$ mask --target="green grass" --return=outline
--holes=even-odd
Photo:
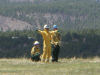
[[[100,60],[99,58],[87,59],[73,59],[75,58],[69,59],[60,59],[58,63],[48,63],[32,62],[32,61],[28,59],[21,58],[19,59],[0,59],[0,75],[100,75]]]

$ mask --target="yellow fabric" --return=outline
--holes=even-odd
[[[42,36],[43,38],[43,53],[41,59],[43,61],[48,61],[50,59],[51,55],[51,33],[49,31],[43,30],[45,31],[38,30]]]
[[[31,55],[33,55],[37,53],[40,53],[40,49],[35,47],[36,46],[34,46],[31,51]]]
[[[52,30],[54,31],[50,31],[52,40],[51,39],[51,43],[57,45],[58,44],[59,46],[60,42],[60,32],[59,34],[58,30]]]

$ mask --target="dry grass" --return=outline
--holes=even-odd
[[[96,57],[95,58],[85,59],[80,59],[82,58],[78,59],[74,58],[70,59],[60,59],[58,63],[45,63],[37,62],[33,62],[29,59],[22,58],[16,59],[0,59],[0,75],[100,75],[100,58]]]

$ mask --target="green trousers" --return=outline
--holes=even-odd
[[[58,58],[60,50],[60,46],[58,45],[52,45],[52,62],[58,62]]]
[[[33,61],[39,61],[40,59],[40,53],[35,53],[37,54],[31,55],[32,62]]]

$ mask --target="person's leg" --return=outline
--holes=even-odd
[[[57,61],[57,44],[55,47],[55,52],[54,50],[55,56],[55,60],[53,61]]]
[[[48,58],[50,62],[51,60],[51,46],[50,44],[48,51]]]
[[[49,61],[51,57],[51,45],[48,45],[47,48],[46,60],[46,62],[50,62]]]
[[[36,53],[35,56],[35,61],[39,61],[40,59],[40,53]]]
[[[43,53],[41,57],[41,61],[44,62],[45,62],[46,58],[46,53],[47,55],[46,47],[43,51]]]
[[[52,61],[54,61],[54,45],[52,43]]]
[[[55,54],[56,52],[55,57],[55,61],[58,62],[58,58],[60,49],[60,46],[58,45],[56,45]]]
[[[48,62],[49,61],[48,56],[48,49],[46,49],[46,58],[45,62]]]
[[[53,45],[52,52],[52,61],[54,62],[56,58],[56,53],[55,49],[56,49],[55,45]]]
[[[35,57],[34,59],[34,55],[31,55],[31,60],[34,61]]]

